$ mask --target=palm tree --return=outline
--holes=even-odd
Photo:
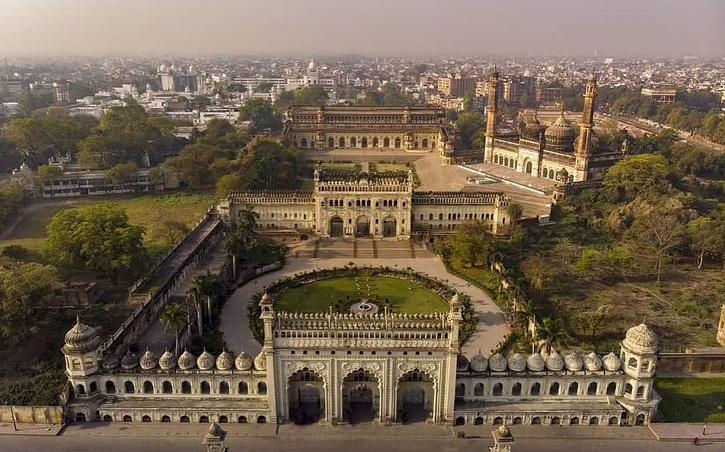
[[[517,203],[510,203],[507,208],[507,212],[509,215],[512,227],[519,220],[523,217],[523,209],[521,205]]]
[[[204,275],[196,276],[192,281],[188,291],[194,298],[198,302],[203,299],[206,299],[208,320],[211,320],[212,314],[212,299],[215,299],[222,294],[224,287],[223,283],[219,277],[210,273]]]
[[[259,218],[259,214],[253,210],[253,207],[246,205],[238,213],[237,231],[240,235],[244,244],[249,244],[257,235],[256,231],[257,221]]]
[[[518,303],[518,308],[516,313],[520,320],[528,336],[528,323],[531,319],[535,317],[536,307],[535,303],[530,299],[526,299]]]
[[[175,303],[167,305],[164,311],[160,316],[160,320],[166,331],[173,330],[175,335],[175,353],[177,357],[179,353],[179,330],[185,322],[185,318],[186,314],[181,305]]]
[[[563,319],[559,318],[554,319],[550,318],[545,318],[537,331],[537,339],[543,342],[546,348],[548,354],[550,354],[553,346],[561,346],[566,344],[568,337],[564,324]]]

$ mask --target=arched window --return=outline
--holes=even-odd
[[[508,157],[505,157],[504,160],[504,165],[507,166],[509,165],[509,161]]]
[[[541,388],[541,384],[538,382],[536,382],[531,386],[530,393],[532,396],[536,396],[540,395]]]
[[[301,138],[300,144],[301,142],[301,148],[307,148],[307,139],[305,138]]]
[[[465,395],[465,384],[463,383],[457,383],[455,387],[455,397],[460,398],[464,397]]]
[[[338,142],[338,146],[341,148],[344,148],[345,146],[345,139],[344,137],[340,137]]]
[[[229,385],[227,382],[223,381],[219,383],[219,393],[222,394],[229,394]]]
[[[484,387],[483,383],[477,383],[474,387],[474,396],[483,396],[484,394]]]
[[[146,394],[153,394],[153,383],[150,381],[144,381],[143,386],[143,392]]]
[[[578,394],[579,386],[577,382],[572,382],[569,387],[568,392],[569,395],[576,395]]]
[[[163,415],[161,418],[161,422],[164,423],[169,423],[171,420],[169,416],[167,415]]]
[[[247,423],[247,417],[242,415],[238,417],[237,422],[240,423]]]
[[[328,140],[328,147],[330,148],[334,148],[334,139],[333,137],[329,137]]]
[[[498,159],[499,161],[498,155],[494,155],[494,163],[498,164],[499,163]]]
[[[561,421],[560,418],[555,416],[556,417],[552,417],[551,421],[551,425],[560,425]]]
[[[646,425],[645,424],[645,415],[643,414],[639,414],[638,416],[637,414],[635,425],[640,426]]]
[[[482,425],[484,421],[484,418],[480,416],[479,416],[474,419],[474,425]]]
[[[151,422],[151,417],[147,415],[143,415],[142,418],[142,422]]]
[[[228,423],[228,417],[223,415],[221,416],[219,416],[219,418],[218,422],[221,423]]]
[[[164,381],[162,384],[162,392],[165,394],[172,394],[173,392],[173,387],[171,382],[169,381]]]
[[[84,422],[86,421],[86,417],[84,413],[80,412],[76,414],[75,420],[78,422]]]
[[[644,396],[645,390],[645,386],[640,386],[637,388],[636,397],[639,398],[643,398]]]
[[[493,385],[492,395],[497,396],[501,396],[503,391],[503,387],[502,383],[497,383]]]
[[[115,394],[116,392],[115,385],[113,381],[106,381],[105,386],[106,393],[111,394]]]
[[[532,174],[532,162],[527,162],[525,169],[525,172],[529,174]]]
[[[555,174],[553,169],[552,168],[549,172],[549,179],[554,179],[554,176]]]
[[[501,417],[496,417],[495,419],[494,417],[493,424],[496,425],[502,425],[503,423],[503,418]]]
[[[547,178],[548,176],[548,169],[546,168],[544,168],[542,173],[543,177],[543,178]]]
[[[532,418],[531,423],[533,425],[540,425],[541,423],[541,418],[537,416]]]
[[[210,394],[210,384],[206,381],[202,381],[200,385],[200,390],[202,394]]]
[[[549,395],[558,395],[560,386],[558,382],[555,382],[551,384],[549,391]]]
[[[241,394],[248,394],[248,386],[246,382],[239,382],[238,389],[238,393]]]
[[[640,371],[645,372],[647,372],[649,369],[649,361],[647,360],[643,360],[641,363],[640,367]]]
[[[455,419],[455,426],[461,426],[465,425],[465,418],[461,416],[460,416]]]
[[[372,147],[377,148],[379,145],[379,139],[376,137],[375,136],[372,140]]]
[[[616,382],[610,382],[607,387],[606,394],[609,395],[615,395],[616,393],[616,386],[617,388]]]
[[[401,146],[401,140],[398,136],[398,138],[395,138],[394,143],[394,147],[396,148],[400,148]]]
[[[591,382],[588,386],[587,390],[587,394],[590,395],[596,395],[598,391],[598,384],[595,382]]]
[[[628,361],[628,367],[636,369],[637,367],[637,362],[636,358],[630,358]]]
[[[631,395],[633,390],[633,389],[632,385],[628,383],[629,384],[626,384],[624,392],[627,395]]]
[[[424,138],[423,140],[422,138],[422,148],[428,148],[428,140]]]
[[[389,148],[390,146],[390,139],[387,137],[386,136],[383,140],[383,147],[385,148]]]
[[[183,381],[182,384],[181,389],[182,387],[182,394],[191,394],[192,390],[191,391],[191,386],[190,382],[186,381]]]
[[[616,417],[613,416],[609,418],[608,424],[611,425],[618,425],[619,421],[620,420]]]
[[[597,425],[599,424],[599,420],[598,417],[595,416],[590,418],[589,423],[591,425]]]
[[[97,392],[98,391],[97,384],[96,382],[91,382],[89,386],[90,390],[90,393],[93,394]]]
[[[83,385],[82,384],[78,384],[76,387],[76,395],[81,395],[81,396],[85,395],[85,389]]]
[[[132,422],[132,417],[129,415],[124,415],[122,419],[124,423],[125,422]]]
[[[357,141],[356,137],[351,137],[350,140],[350,147],[356,147],[357,145]]]
[[[572,417],[570,421],[570,425],[578,425],[580,424],[580,420],[579,417],[575,417],[577,416],[573,417]]]
[[[190,421],[189,417],[185,415],[184,415],[180,417],[180,422],[183,423],[189,423]]]
[[[265,424],[266,422],[266,417],[264,416],[258,416],[257,421],[258,424]]]
[[[199,417],[199,423],[209,423],[209,419],[208,416],[204,415],[203,415]]]
[[[439,220],[443,220],[444,216],[443,217],[443,213],[439,213]]]
[[[257,385],[257,393],[261,395],[263,395],[267,394],[267,388],[266,383],[262,382],[259,382]]]
[[[113,420],[112,416],[110,415],[104,415],[102,419],[103,419],[104,422],[112,422]]]
[[[518,416],[516,417],[514,417],[513,422],[514,425],[518,425],[522,424],[522,418]]]
[[[133,382],[129,381],[126,381],[124,384],[124,392],[128,394],[131,394],[135,392],[135,388]]]
[[[518,382],[513,385],[511,390],[511,394],[515,396],[520,396],[521,394],[522,387],[521,383],[518,383]]]

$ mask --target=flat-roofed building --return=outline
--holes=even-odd
[[[673,88],[642,88],[641,95],[652,98],[656,103],[663,104],[670,104],[674,103],[676,98],[677,90]]]

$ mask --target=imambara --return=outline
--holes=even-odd
[[[333,425],[362,422],[383,424],[423,422],[451,425],[541,424],[546,425],[644,425],[650,423],[660,399],[653,386],[659,339],[645,323],[628,329],[619,354],[560,353],[552,349],[529,354],[462,356],[459,343],[462,310],[457,294],[450,299],[448,312],[414,315],[391,313],[276,313],[274,300],[266,293],[259,303],[263,334],[261,350],[255,357],[240,350],[194,356],[186,350],[177,357],[170,350],[157,357],[149,350],[139,356],[123,347],[104,347],[95,329],[78,321],[66,335],[63,350],[67,377],[72,388],[68,412],[74,421],[204,423],[319,423]]]

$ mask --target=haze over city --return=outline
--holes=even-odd
[[[432,55],[590,55],[596,51],[601,55],[640,55],[669,56],[688,55],[717,56],[725,53],[725,2],[718,0],[694,0],[686,2],[674,0],[560,0],[545,2],[526,0],[498,1],[453,0],[444,2],[428,0],[371,0],[363,3],[334,0],[210,0],[203,2],[186,3],[175,0],[72,0],[0,0],[0,42],[4,55],[99,55],[234,54],[243,55],[284,54],[327,55],[351,54],[411,56]]]

